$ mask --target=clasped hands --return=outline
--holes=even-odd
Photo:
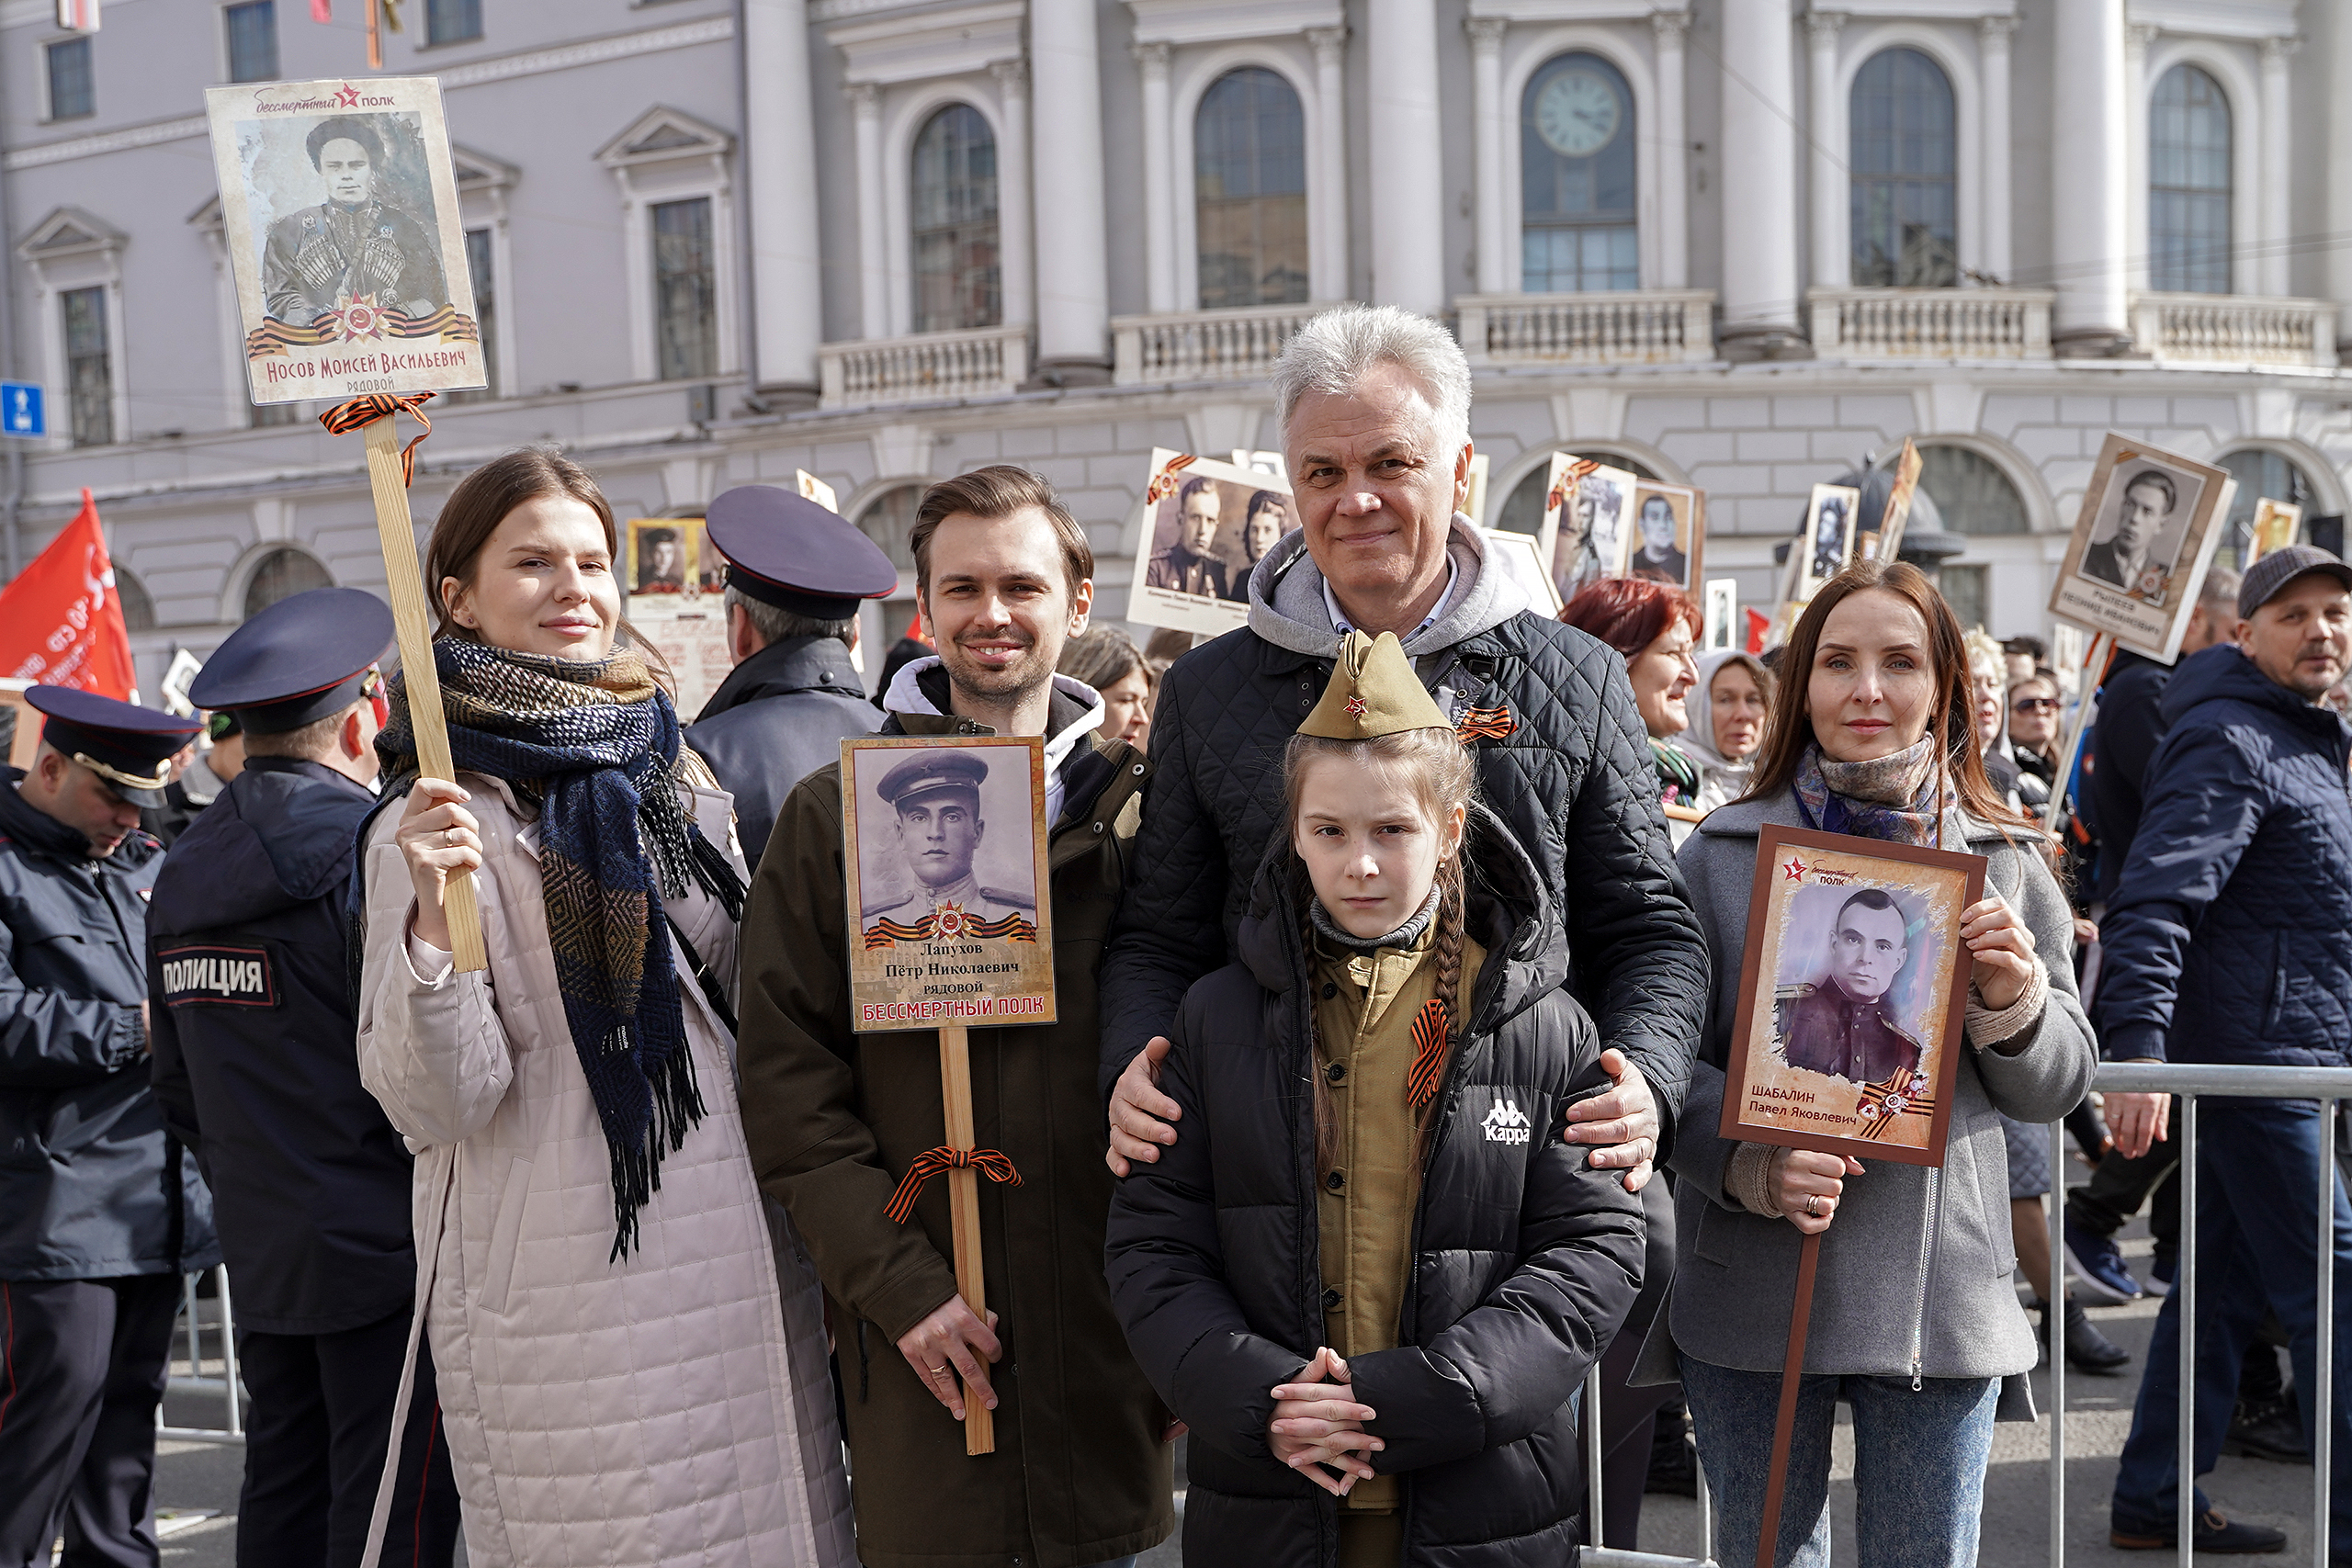
[[[1329,1348],[1323,1347],[1292,1380],[1271,1390],[1276,1403],[1268,1428],[1269,1446],[1276,1459],[1335,1496],[1344,1496],[1357,1482],[1374,1474],[1367,1456],[1384,1450],[1384,1440],[1364,1431],[1363,1423],[1376,1418],[1374,1409],[1356,1401],[1347,1362]]]

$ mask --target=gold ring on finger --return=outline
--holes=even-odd
[[[1807,1197],[1805,1209],[1809,1217],[1819,1217],[1821,1198],[1817,1193]]]

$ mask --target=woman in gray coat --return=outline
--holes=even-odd
[[[1938,592],[1910,565],[1864,562],[1839,574],[1813,601],[1792,633],[1770,733],[1747,795],[1713,812],[1678,857],[1709,940],[1715,978],[1706,1045],[1678,1126],[1678,1273],[1667,1315],[1704,1468],[1722,1506],[1721,1562],[1741,1568],[1756,1551],[1801,1239],[1823,1235],[1791,1463],[1773,1562],[1815,1566],[1828,1562],[1827,1478],[1836,1403],[1854,1408],[1861,1564],[1973,1565],[1995,1414],[2030,1416],[2023,1376],[2037,1363],[2036,1341],[2017,1299],[2001,1112],[2032,1124],[2060,1117],[2084,1096],[2097,1053],[2073,985],[2071,918],[2036,832],[1997,803],[1974,745],[1962,630]],[[1987,857],[1985,897],[1962,914],[1973,962],[1945,1164],[1935,1169],[1724,1140],[1717,1134],[1760,829],[1770,822],[1960,850]],[[1647,1370],[1668,1376],[1664,1342],[1653,1340]]]

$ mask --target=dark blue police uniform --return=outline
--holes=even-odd
[[[164,1122],[149,1082],[144,1023],[147,899],[164,858],[158,841],[136,829],[102,856],[88,835],[20,793],[24,772],[0,769],[0,1565],[46,1564],[62,1529],[68,1564],[157,1564],[161,1557],[152,1522],[155,1427],[183,1273],[218,1262],[203,1182]],[[90,694],[36,686],[27,699],[45,717],[43,741],[118,800],[138,807],[160,802],[169,757],[187,743],[195,723]],[[69,774],[69,787],[84,791],[91,781]]]
[[[172,1130],[195,1151],[210,1187],[239,1316],[243,1376],[252,1394],[237,1546],[241,1568],[298,1563],[346,1568],[360,1562],[388,1448],[415,1292],[409,1153],[358,1077],[345,912],[357,829],[376,802],[372,790],[323,761],[268,753],[291,730],[351,714],[363,757],[372,732],[357,716],[374,692],[374,662],[391,637],[391,615],[379,600],[358,590],[322,589],[289,597],[250,619],[216,651],[191,688],[192,701],[238,715],[249,744],[244,769],[181,836],[155,886],[148,921],[155,1089]],[[436,1422],[429,1364],[421,1364],[383,1562],[448,1563],[454,1549],[458,1500]]]
[[[885,716],[869,703],[846,644],[834,637],[785,637],[738,663],[684,736],[734,799],[739,832],[746,862],[756,868],[784,798],[807,773],[840,758],[839,741],[876,732]],[[844,621],[856,615],[860,600],[894,592],[899,577],[886,554],[859,529],[815,502],[773,486],[752,485],[724,491],[707,508],[707,538],[729,561],[728,586],[751,600],[819,621]]]

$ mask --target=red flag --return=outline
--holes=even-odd
[[[1745,641],[1746,651],[1751,654],[1759,654],[1764,651],[1763,643],[1770,626],[1770,617],[1751,607],[1745,610],[1747,631]]]
[[[331,0],[311,0],[311,12],[314,22],[324,24],[332,22],[331,6]]]
[[[131,699],[136,678],[125,622],[108,552],[91,491],[85,489],[80,514],[18,577],[0,590],[0,675],[84,690],[123,700]]]

